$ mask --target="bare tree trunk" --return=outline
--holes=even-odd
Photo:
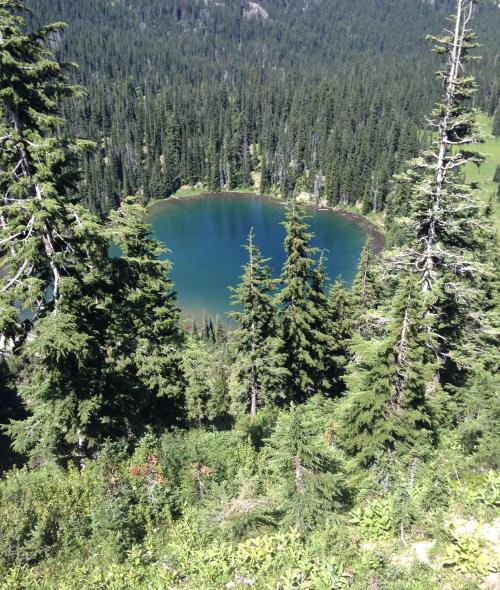
[[[77,435],[77,444],[76,455],[79,469],[83,470],[85,466],[85,461],[87,454],[87,438],[85,434],[78,428]]]
[[[294,477],[295,489],[300,492],[303,491],[302,470],[302,466],[299,457],[295,457],[294,462]]]

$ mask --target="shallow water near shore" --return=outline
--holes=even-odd
[[[286,233],[282,223],[286,209],[278,201],[255,196],[222,193],[215,195],[203,195],[181,199],[171,199],[156,204],[150,209],[147,218],[155,237],[171,251],[165,254],[173,263],[172,277],[177,292],[179,305],[185,318],[199,320],[204,312],[213,317],[218,316],[227,324],[227,312],[231,311],[229,286],[236,286],[247,258],[246,250],[242,247],[246,240],[250,228],[254,228],[256,243],[266,258],[271,258],[269,264],[275,276],[279,275],[284,260],[283,241]],[[312,245],[324,251],[327,261],[327,273],[331,280],[341,277],[348,287],[354,278],[361,251],[368,237],[367,229],[353,218],[327,210],[311,210],[308,222],[314,235]]]

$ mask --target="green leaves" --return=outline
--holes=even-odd
[[[446,554],[442,565],[452,567],[455,571],[463,573],[472,573],[483,577],[492,572],[497,571],[498,565],[498,560],[494,555],[493,551],[488,551],[488,545],[484,540],[477,536],[455,536],[452,543],[446,547]]]
[[[358,528],[363,539],[368,540],[390,540],[394,535],[393,526],[391,516],[391,507],[388,500],[380,498],[375,498],[363,506],[356,507],[351,513],[351,522]]]

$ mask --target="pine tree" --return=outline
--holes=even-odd
[[[350,300],[352,308],[352,316],[354,319],[354,325],[357,331],[364,335],[372,334],[373,328],[371,324],[371,313],[377,306],[380,301],[382,294],[382,287],[380,281],[379,274],[375,266],[373,251],[370,239],[364,247],[361,254],[356,275],[351,288]]]
[[[307,228],[305,211],[298,204],[294,203],[287,211],[284,224],[287,231],[284,244],[286,255],[282,276],[283,287],[278,299],[282,312],[282,326],[286,357],[284,366],[288,371],[286,393],[287,399],[299,402],[322,390],[325,367],[324,358],[327,353],[325,346],[327,339],[322,328],[318,323],[317,313],[311,300],[311,284],[313,279],[315,262],[314,257],[316,250],[310,246],[311,234],[307,232]]]
[[[354,325],[350,294],[344,287],[340,279],[331,286],[328,296],[328,312],[326,317],[328,322],[328,332],[333,343],[327,354],[329,355],[331,364],[335,367],[335,378],[331,392],[333,395],[337,395],[344,391],[345,387],[345,374],[347,365],[349,358],[349,348],[351,339],[353,335]]]
[[[180,318],[172,283],[168,276],[171,266],[169,261],[159,259],[165,249],[151,237],[149,225],[144,221],[146,211],[133,197],[124,201],[119,209],[111,214],[110,233],[114,243],[121,248],[121,256],[114,259],[114,284],[118,286],[113,295],[113,315],[107,339],[109,349],[108,356],[111,383],[107,389],[107,393],[114,408],[112,421],[121,432],[127,429],[141,428],[144,423],[171,424],[175,418],[175,407],[182,400],[183,380],[180,351],[183,338],[180,328]]]
[[[485,216],[481,202],[474,189],[463,180],[463,167],[468,163],[480,164],[484,158],[476,152],[464,149],[465,145],[481,142],[482,138],[470,100],[476,91],[474,78],[464,73],[464,65],[473,58],[469,53],[479,45],[468,26],[473,14],[474,0],[457,0],[457,12],[452,18],[453,30],[439,37],[429,37],[436,45],[436,52],[448,57],[448,68],[439,74],[444,90],[442,100],[434,109],[431,122],[436,138],[428,149],[410,163],[410,169],[398,179],[408,186],[411,209],[409,217],[394,221],[398,225],[407,227],[411,238],[404,244],[388,252],[386,268],[399,271],[411,269],[418,274],[421,288],[426,300],[427,315],[435,320],[428,328],[428,347],[440,360],[439,374],[443,382],[460,380],[481,355],[482,344],[477,340],[487,331],[491,305],[483,295],[488,291],[487,283],[493,276],[494,259],[488,260],[481,254],[495,242],[489,221]]]
[[[283,342],[279,336],[278,315],[274,297],[277,281],[273,279],[267,264],[268,260],[262,258],[261,254],[254,241],[254,233],[252,228],[249,233],[246,248],[248,255],[248,262],[244,267],[239,286],[232,290],[233,295],[232,300],[234,305],[238,305],[242,311],[233,312],[231,316],[237,321],[239,326],[233,335],[237,356],[233,371],[233,387],[237,403],[242,403],[251,416],[255,416],[258,408],[270,403],[284,395],[284,379],[286,372],[284,368]]]
[[[315,332],[318,344],[317,351],[318,370],[315,380],[319,385],[319,390],[324,393],[332,395],[341,388],[341,378],[343,371],[343,358],[340,352],[346,342],[337,341],[336,336],[338,332],[336,324],[337,318],[330,312],[334,311],[330,306],[330,300],[326,293],[326,284],[327,278],[325,268],[325,260],[323,252],[312,274],[310,300],[311,312],[315,320]]]
[[[347,379],[348,391],[340,407],[341,427],[339,434],[346,448],[363,465],[370,466],[392,455],[409,460],[415,456],[423,456],[429,449],[434,431],[433,415],[439,399],[439,386],[434,382],[435,366],[426,361],[426,325],[424,300],[414,276],[402,277],[395,296],[387,335],[382,339],[365,340],[359,336],[354,338],[352,349],[354,359],[349,368]]]
[[[340,505],[344,489],[343,460],[340,452],[328,440],[332,410],[331,403],[318,395],[313,397],[305,404],[298,406],[292,404],[290,409],[280,414],[273,434],[267,441],[265,452],[268,458],[268,465],[272,475],[272,493],[277,496],[279,509],[282,514],[282,522],[303,531],[314,525]]]
[[[102,227],[93,216],[78,203],[73,191],[77,177],[75,165],[78,156],[90,147],[89,143],[60,137],[57,132],[64,122],[59,114],[63,98],[80,95],[80,89],[69,84],[63,66],[53,60],[48,47],[51,36],[64,28],[63,23],[54,23],[32,33],[24,32],[23,4],[7,0],[0,5],[0,38],[2,43],[0,69],[3,80],[0,92],[0,233],[0,245],[6,251],[5,270],[0,289],[0,320],[1,346],[5,354],[13,354],[23,360],[19,392],[29,412],[26,419],[12,422],[9,431],[14,440],[14,449],[42,458],[78,454],[98,427],[98,416],[101,400],[98,386],[101,356],[102,289],[106,282],[108,242]]]

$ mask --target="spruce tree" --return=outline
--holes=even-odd
[[[310,246],[311,234],[307,232],[306,215],[304,209],[293,202],[287,211],[284,224],[287,231],[284,244],[286,255],[281,281],[283,286],[278,298],[281,309],[283,337],[286,357],[284,365],[288,373],[287,378],[286,395],[288,400],[299,402],[304,401],[313,394],[323,391],[323,381],[325,374],[324,358],[327,353],[326,346],[328,339],[324,331],[324,326],[318,323],[318,312],[311,300],[312,290],[311,286],[314,274],[316,249]]]
[[[167,260],[159,260],[165,249],[150,235],[150,227],[144,219],[146,211],[133,197],[124,201],[119,209],[110,215],[110,233],[114,243],[121,249],[121,256],[113,259],[114,284],[118,286],[112,294],[112,316],[107,337],[108,353],[109,387],[105,387],[105,395],[113,408],[111,421],[122,432],[141,428],[144,423],[168,425],[174,421],[177,413],[176,407],[182,402],[183,384],[181,349],[183,337],[180,327],[180,318],[172,283],[168,275],[172,264]]]
[[[382,288],[379,274],[376,268],[371,241],[368,240],[361,253],[356,275],[351,288],[350,301],[352,309],[352,316],[356,330],[362,334],[367,335],[373,332],[372,319],[372,312],[377,306],[380,301],[382,294]]]
[[[347,375],[348,390],[340,407],[340,436],[346,449],[365,467],[382,461],[390,454],[406,460],[423,455],[429,450],[434,431],[433,416],[439,395],[439,385],[434,381],[435,366],[426,361],[426,329],[425,306],[415,277],[410,275],[401,278],[394,300],[387,335],[381,339],[366,340],[358,335],[354,338],[352,348],[353,359]]]
[[[0,74],[2,81],[0,92],[0,244],[6,255],[0,289],[0,328],[2,352],[21,358],[23,369],[19,376],[19,392],[29,413],[26,419],[12,422],[9,428],[15,449],[42,458],[73,455],[81,452],[98,427],[101,398],[99,388],[102,335],[98,328],[105,314],[102,306],[103,288],[107,280],[107,239],[101,226],[94,217],[79,204],[73,190],[78,176],[75,165],[77,156],[89,148],[89,144],[57,135],[64,122],[59,114],[63,99],[80,95],[80,89],[69,84],[64,67],[53,59],[48,48],[52,36],[64,28],[63,23],[55,23],[28,34],[22,16],[23,5],[17,1],[5,0],[0,6]]]
[[[282,367],[284,363],[283,342],[280,337],[277,308],[274,298],[277,282],[272,276],[267,264],[268,260],[264,259],[254,241],[254,232],[252,227],[248,235],[247,243],[245,247],[248,253],[248,262],[244,267],[239,286],[233,290],[232,302],[242,309],[230,314],[238,323],[238,328],[233,335],[236,352],[236,359],[233,369],[233,387],[235,402],[244,406],[251,416],[255,416],[258,408],[284,396],[286,370]]]
[[[406,271],[410,269],[417,274],[427,309],[427,316],[435,319],[428,329],[427,348],[440,359],[439,376],[442,381],[459,382],[478,360],[482,353],[481,334],[488,332],[491,304],[485,296],[494,273],[495,258],[482,255],[495,241],[488,217],[484,215],[484,208],[474,187],[464,182],[463,169],[467,163],[480,164],[483,160],[482,155],[463,146],[483,141],[470,100],[476,91],[475,79],[465,73],[464,67],[472,58],[471,51],[478,46],[475,36],[469,27],[475,2],[471,0],[457,0],[457,9],[452,18],[453,28],[441,36],[428,38],[436,43],[436,53],[447,56],[448,68],[438,74],[443,83],[443,95],[432,114],[431,122],[435,138],[429,148],[424,150],[419,157],[412,161],[407,172],[399,177],[400,182],[407,185],[411,209],[407,217],[396,219],[393,224],[404,227],[404,233],[410,236],[404,244],[387,251],[386,271]]]
[[[318,523],[340,505],[345,488],[343,469],[343,458],[339,450],[329,442],[332,414],[331,402],[318,395],[312,398],[305,404],[297,406],[293,404],[289,409],[280,414],[274,432],[268,440],[264,451],[268,459],[267,465],[271,473],[272,492],[276,499],[283,524],[295,527],[302,531]]]

